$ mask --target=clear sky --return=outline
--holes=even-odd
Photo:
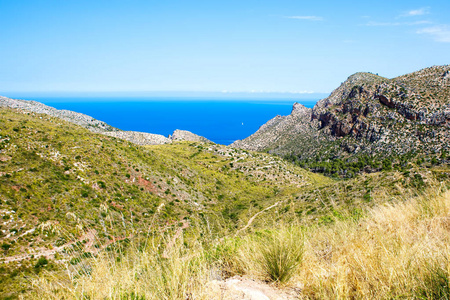
[[[450,64],[450,0],[406,1],[382,0],[376,1],[225,0],[221,1],[177,0],[121,0],[0,0],[0,95],[22,92],[196,91],[267,92],[330,92],[351,74],[360,71],[369,71],[387,77],[393,77],[418,70],[427,66]]]

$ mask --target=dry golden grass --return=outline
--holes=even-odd
[[[282,226],[269,230],[261,231],[245,238],[239,250],[237,259],[241,261],[244,268],[244,272],[255,277],[268,281],[275,282],[279,284],[286,284],[296,272],[302,260],[304,250],[303,243],[303,232],[298,227],[290,226]]]
[[[33,282],[34,290],[30,298],[41,299],[131,299],[135,300],[148,299],[206,299],[204,285],[209,277],[208,269],[203,250],[200,245],[187,249],[179,239],[175,244],[171,242],[170,250],[164,247],[170,243],[163,243],[149,245],[141,250],[134,246],[118,255],[105,252],[98,257],[83,261],[76,269],[68,266],[67,271],[68,276],[56,276],[49,273],[40,277]]]
[[[449,299],[450,293],[449,281],[450,235],[450,192],[440,193],[436,191],[402,203],[382,206],[370,211],[368,216],[358,222],[342,221],[329,228],[319,228],[309,231],[305,246],[304,262],[296,279],[304,285],[303,294],[306,298],[319,299],[388,299],[397,298],[438,299]]]
[[[183,238],[164,242],[151,243],[143,250],[133,247],[118,256],[104,254],[86,261],[88,266],[81,274],[71,270],[68,277],[41,277],[34,282],[34,298],[42,299],[214,299],[214,295],[208,294],[208,284],[211,280],[211,269],[220,268],[228,274],[244,274],[266,280],[302,286],[301,297],[311,299],[450,299],[449,277],[450,265],[450,191],[436,189],[425,192],[422,196],[392,204],[384,205],[370,210],[365,217],[356,221],[350,217],[331,225],[303,229],[291,225],[281,225],[271,229],[239,238],[230,238],[210,243],[206,248],[195,242],[189,248],[183,244]]]

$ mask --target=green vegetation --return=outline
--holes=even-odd
[[[406,173],[410,170],[416,167],[432,167],[438,165],[443,165],[448,164],[448,158],[445,150],[440,153],[431,154],[426,156],[422,154],[410,152],[404,154],[390,155],[375,155],[361,154],[347,155],[347,157],[337,158],[338,154],[329,149],[320,152],[313,158],[304,158],[300,155],[289,154],[284,156],[285,159],[301,167],[311,171],[335,178],[353,178],[360,174],[384,171],[388,172],[393,170]]]
[[[292,113],[288,116],[274,118],[249,137],[241,141],[236,141],[233,145],[238,148],[265,151],[286,157],[288,160],[312,171],[336,178],[352,178],[362,173],[383,171],[388,172],[395,170],[404,172],[416,165],[426,167],[449,164],[447,156],[450,143],[448,135],[448,110],[450,90],[449,82],[442,77],[449,72],[449,66],[435,66],[393,79],[388,79],[366,73],[357,73],[351,76],[326,98],[321,100],[311,109],[295,103]]]
[[[127,251],[119,251],[118,256],[102,255],[86,261],[84,266],[89,266],[89,272],[80,269],[72,271],[81,275],[68,278],[66,273],[51,277],[41,276],[34,279],[34,289],[29,296],[36,299],[62,297],[68,299],[90,298],[96,299],[184,299],[191,297],[198,299],[220,299],[231,296],[232,290],[222,290],[212,281],[211,274],[221,270],[228,271],[217,276],[227,276],[238,274],[276,282],[281,287],[303,285],[297,296],[308,299],[380,299],[395,298],[418,299],[447,299],[450,295],[448,284],[448,272],[449,242],[447,218],[450,212],[450,192],[441,190],[436,192],[436,187],[426,191],[423,195],[389,205],[382,205],[364,212],[357,221],[349,215],[332,225],[311,226],[303,229],[297,225],[277,224],[275,228],[246,234],[242,237],[223,239],[204,238],[200,233],[195,243],[188,246],[182,242],[183,236],[175,234],[163,238],[153,237],[144,248],[133,246]],[[265,224],[272,228],[274,224]]]
[[[212,144],[183,142],[166,145],[141,147],[118,139],[92,133],[79,127],[49,116],[0,109],[0,240],[2,256],[0,264],[0,298],[16,299],[20,295],[37,298],[144,299],[212,299],[208,282],[213,273],[222,278],[237,275],[245,275],[287,286],[299,281],[305,284],[304,296],[314,298],[364,297],[368,293],[352,294],[352,284],[370,285],[375,283],[346,283],[348,289],[340,294],[336,288],[340,269],[330,271],[330,281],[314,281],[311,274],[331,267],[326,263],[336,258],[333,264],[340,265],[339,255],[344,255],[340,230],[345,226],[347,236],[358,236],[373,212],[385,205],[400,205],[404,199],[422,199],[420,195],[439,189],[443,194],[448,187],[450,170],[443,160],[447,159],[447,153],[438,153],[432,157],[400,156],[384,164],[369,157],[358,158],[354,161],[329,161],[332,178],[307,171],[279,157]],[[442,261],[439,255],[436,261],[423,259],[418,268],[428,264],[430,272],[422,272],[401,289],[425,297],[445,294]],[[434,222],[445,215],[435,202],[424,201],[414,220]],[[342,179],[348,164],[355,164],[352,178]],[[329,258],[327,242],[334,243],[332,249],[341,249]],[[370,174],[359,172],[372,163],[376,172]],[[380,289],[384,290],[393,283],[380,281]],[[430,253],[444,253],[438,244]],[[441,199],[441,193],[435,193],[430,199]],[[341,265],[342,270],[355,266]]]

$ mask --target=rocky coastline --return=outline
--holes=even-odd
[[[208,139],[185,130],[175,130],[173,134],[168,137],[162,135],[143,132],[129,131],[123,131],[117,128],[113,127],[102,121],[95,119],[90,116],[77,112],[66,110],[59,110],[36,101],[13,99],[1,96],[0,97],[0,107],[5,107],[40,114],[45,114],[54,117],[76,124],[93,132],[129,141],[138,145],[158,145],[171,143],[175,141],[210,142]]]

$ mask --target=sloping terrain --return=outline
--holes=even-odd
[[[357,73],[351,76],[326,98],[321,100],[311,110],[298,104],[294,105],[291,115],[272,119],[254,134],[243,140],[234,142],[231,147],[254,150],[294,156],[294,160],[303,161],[311,160],[322,161],[337,159],[356,161],[359,156],[397,156],[409,154],[414,156],[436,154],[436,160],[449,151],[450,142],[450,65],[430,67],[410,74],[391,79],[368,73]]]
[[[272,156],[233,149],[213,144],[180,143],[161,146],[142,147],[117,139],[100,135],[93,135],[84,129],[61,120],[44,115],[38,115],[2,109],[0,121],[1,135],[0,173],[2,206],[16,216],[14,220],[26,220],[24,225],[8,229],[18,231],[7,235],[14,236],[49,220],[62,223],[68,213],[76,213],[78,217],[90,223],[99,221],[102,209],[114,209],[129,220],[132,214],[134,219],[144,220],[160,205],[165,202],[166,219],[183,218],[187,210],[198,210],[228,207],[232,215],[241,222],[246,221],[235,206],[251,207],[250,202],[257,200],[259,206],[272,203],[274,196],[286,197],[292,191],[321,181],[326,182],[331,180],[310,173]]]
[[[427,187],[446,184],[450,172],[445,166],[420,168],[409,162],[407,171],[397,171],[368,174],[347,181],[338,181],[307,171],[276,156],[237,149],[211,143],[191,142],[180,142],[163,145],[142,146],[101,134],[95,134],[82,127],[48,115],[7,108],[0,108],[0,240],[2,255],[0,259],[0,297],[17,297],[18,293],[27,292],[30,287],[30,279],[44,270],[56,275],[64,265],[76,270],[84,266],[83,261],[112,252],[116,245],[126,245],[162,235],[169,238],[165,247],[154,250],[164,259],[171,258],[169,250],[180,243],[190,249],[200,242],[209,248],[227,238],[244,236],[258,229],[270,228],[283,223],[295,223],[303,226],[330,224],[349,216],[356,221],[367,208],[401,197],[414,196]],[[230,272],[220,255],[209,254],[217,263],[224,274]]]
[[[442,185],[425,190],[422,196],[402,199],[367,210],[359,216],[343,216],[333,224],[316,226],[302,227],[295,223],[280,223],[241,237],[234,237],[217,240],[206,239],[207,243],[186,247],[180,237],[178,243],[170,243],[172,251],[161,252],[154,246],[123,252],[117,256],[103,255],[84,261],[89,270],[81,272],[69,271],[57,276],[43,276],[33,279],[34,286],[33,293],[26,295],[33,299],[170,299],[250,299],[257,300],[278,299],[282,300],[293,299],[447,299],[450,295],[448,261],[450,194]],[[223,276],[221,269],[238,276]]]
[[[104,245],[131,237],[137,232],[147,229],[150,223],[159,228],[178,228],[179,224],[186,224],[187,230],[197,230],[190,224],[207,223],[212,234],[225,233],[246,225],[249,218],[264,207],[289,198],[292,193],[308,186],[326,184],[330,179],[313,174],[273,156],[248,152],[210,143],[190,143],[184,142],[158,146],[141,147],[126,141],[91,132],[81,127],[48,115],[1,108],[0,113],[0,202],[2,261],[18,263],[19,268],[28,268],[34,266],[40,256],[57,257],[76,242],[84,241],[85,252],[96,253],[100,244]],[[9,279],[12,266],[9,262],[1,273],[6,285],[11,288]],[[95,232],[96,240],[91,239],[90,231]]]

